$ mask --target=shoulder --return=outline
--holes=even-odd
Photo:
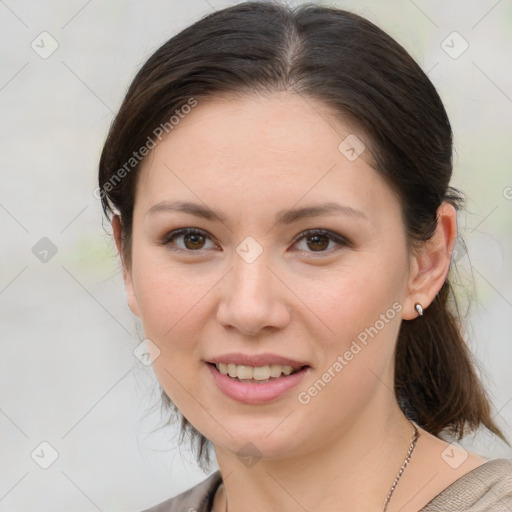
[[[142,512],[210,512],[211,505],[216,491],[222,480],[220,472],[216,471],[203,481],[193,487],[174,497],[148,509]]]
[[[473,512],[503,512],[512,510],[512,459],[501,458],[488,461],[467,473],[450,485],[426,505],[420,512],[443,512],[450,510]]]

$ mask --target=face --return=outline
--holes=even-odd
[[[161,351],[152,365],[165,391],[188,420],[217,446],[235,452],[251,441],[265,457],[281,457],[332,446],[354,420],[376,418],[393,402],[393,352],[406,300],[410,263],[399,201],[391,189],[369,164],[368,150],[355,159],[358,149],[342,143],[351,133],[364,142],[364,136],[334,117],[327,106],[317,100],[282,92],[266,98],[218,99],[200,102],[154,150],[139,174],[133,222],[131,264],[125,275],[129,305],[142,321],[146,335]],[[235,377],[222,375],[211,361],[253,366],[259,369],[231,367]],[[285,377],[286,366],[303,369]],[[266,382],[268,370],[282,376]]]

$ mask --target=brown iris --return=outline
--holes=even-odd
[[[183,236],[184,244],[188,249],[195,250],[200,249],[204,246],[205,238],[203,235],[195,233],[188,233]]]
[[[315,235],[311,235],[307,237],[307,241],[309,248],[316,251],[317,250],[322,250],[327,248],[329,244],[330,239],[326,235],[316,234]],[[309,244],[314,244],[312,245]]]

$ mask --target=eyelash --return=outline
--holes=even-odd
[[[316,235],[326,236],[329,240],[338,244],[338,247],[332,248],[330,250],[318,251],[302,251],[315,255],[333,254],[331,253],[340,249],[340,247],[351,245],[346,239],[335,233],[324,229],[309,229],[300,233],[293,242],[294,245],[304,238]],[[173,242],[176,238],[190,234],[200,235],[211,240],[211,238],[205,231],[195,228],[183,228],[171,232],[165,236],[160,245],[168,246],[172,250],[191,254],[204,252],[203,249],[194,250],[182,249],[176,246],[170,247]]]

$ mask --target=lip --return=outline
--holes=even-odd
[[[265,353],[255,355],[251,355],[239,353],[230,353],[208,359],[207,362],[217,364],[222,363],[251,366],[263,366],[275,364],[280,365],[287,365],[296,368],[300,368],[303,366],[310,366],[307,362],[303,362],[291,359],[286,357],[273,354]]]
[[[284,395],[293,388],[299,384],[302,380],[312,369],[308,366],[288,376],[283,376],[268,382],[242,382],[223,374],[212,363],[205,363],[212,376],[215,383],[221,392],[231,399],[247,404],[256,405],[268,403],[276,400]],[[251,363],[254,365],[254,358]],[[283,364],[281,363],[272,363],[275,364]],[[298,363],[291,361],[295,364]]]

